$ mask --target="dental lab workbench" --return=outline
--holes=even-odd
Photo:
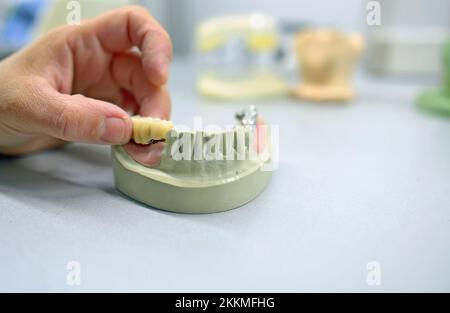
[[[200,99],[193,87],[194,70],[186,60],[177,60],[172,68],[170,88],[172,94],[174,122],[191,125],[194,116],[203,116],[204,123],[233,124],[233,113],[253,103],[269,124],[277,124],[280,128],[279,166],[265,191],[253,201],[237,209],[221,213],[196,215],[170,213],[150,208],[120,194],[115,190],[110,147],[77,144],[23,158],[0,158],[0,291],[41,291],[242,292],[356,291],[369,292],[392,291],[450,291],[450,119],[418,110],[414,103],[416,95],[430,84],[368,78],[358,74],[355,83],[358,94],[351,105],[316,104],[290,99],[276,99],[263,102],[226,103]],[[81,285],[68,284],[68,264],[80,264]],[[373,274],[380,275],[374,286]]]

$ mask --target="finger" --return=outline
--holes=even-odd
[[[123,53],[115,56],[112,65],[112,74],[113,78],[118,85],[134,96],[134,98],[139,106],[139,115],[157,117],[163,119],[170,119],[171,103],[169,94],[167,88],[164,86],[156,86],[149,81],[146,76],[143,69],[138,56],[130,53]]]
[[[137,114],[139,111],[139,106],[133,94],[128,91],[124,89],[121,91],[122,97],[121,106],[128,114],[132,116]]]
[[[136,6],[132,6],[126,8],[115,10],[96,19],[94,19],[84,25],[86,32],[93,30],[95,35],[101,43],[102,47],[110,52],[123,52],[135,46],[139,48],[142,54],[142,65],[146,76],[149,81],[156,85],[162,85],[166,83],[169,75],[169,66],[172,59],[172,46],[170,38],[168,34],[150,14],[144,8]]]
[[[141,145],[131,142],[124,146],[127,151],[132,157],[134,160],[143,165],[151,167],[156,166],[160,163],[163,150],[164,150],[165,144],[161,142],[155,144],[147,145]]]
[[[37,78],[32,78],[26,91],[27,99],[11,113],[16,122],[13,127],[29,134],[44,134],[67,141],[77,141],[90,143],[111,144],[124,144],[130,140],[132,131],[132,123],[127,113],[120,108],[110,103],[89,98],[79,95],[73,95],[73,96],[61,94],[54,90],[48,83]]]
[[[92,143],[109,144],[124,144],[130,140],[132,132],[132,124],[128,114],[118,107],[110,103],[92,99],[79,95],[71,96],[61,95],[50,105],[59,106],[56,110],[57,114],[49,117],[52,121],[49,135],[69,141],[76,141]]]
[[[166,120],[170,120],[171,110],[171,99],[168,91],[166,87],[162,86],[149,95],[141,102],[140,107],[140,114],[144,116],[148,116],[155,117]]]
[[[171,108],[170,98],[166,87],[157,87],[149,81],[147,79],[138,56],[131,53],[124,53],[116,55],[112,64],[112,76],[116,83],[127,92],[133,95],[139,106],[138,112],[144,116],[158,117],[164,119],[169,119]],[[130,156],[139,163],[145,166],[154,166],[158,165],[161,159],[161,154],[164,148],[164,143],[160,143],[149,145],[139,145],[133,142],[129,142],[125,147]]]

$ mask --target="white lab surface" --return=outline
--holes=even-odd
[[[169,213],[147,207],[122,196],[114,188],[109,147],[74,144],[57,151],[50,151],[23,158],[0,160],[0,291],[66,291],[233,292],[359,291],[366,292],[395,291],[450,291],[450,119],[418,111],[414,105],[414,96],[425,86],[395,82],[384,82],[358,77],[358,98],[350,105],[300,103],[294,100],[278,99],[256,104],[267,121],[280,126],[280,164],[268,188],[254,201],[236,210],[213,215],[183,215]],[[173,118],[176,123],[191,123],[195,115],[211,122],[230,123],[234,112],[248,104],[217,103],[198,98],[193,88],[193,69],[187,61],[177,61],[173,67],[170,87],[173,98]]]

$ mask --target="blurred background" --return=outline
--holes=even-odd
[[[196,26],[206,19],[217,16],[256,13],[267,14],[274,17],[282,31],[294,31],[301,25],[320,27],[330,27],[349,32],[360,32],[366,37],[369,49],[365,54],[365,67],[374,72],[438,74],[440,67],[439,47],[449,35],[450,23],[450,2],[446,0],[435,0],[431,2],[426,0],[377,0],[381,8],[381,25],[372,26],[367,24],[368,0],[348,0],[344,2],[329,0],[308,1],[304,0],[249,0],[245,1],[233,0],[224,1],[190,0],[78,0],[82,7],[81,18],[88,18],[99,14],[112,8],[132,3],[137,3],[147,7],[169,32],[173,40],[175,53],[182,56],[192,54],[194,50],[194,36]],[[22,46],[39,34],[48,30],[56,25],[65,23],[69,0],[0,0],[0,55],[6,55]]]

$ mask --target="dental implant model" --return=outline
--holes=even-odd
[[[321,30],[306,30],[297,34],[295,40],[295,48],[300,69],[301,83],[293,92],[296,97],[307,100],[316,101],[348,101],[352,99],[354,95],[354,91],[351,85],[351,77],[355,63],[363,51],[364,43],[361,35],[349,35],[330,29],[323,29]]]
[[[225,211],[238,207],[252,200],[266,187],[271,177],[273,168],[271,164],[272,154],[271,136],[267,127],[261,127],[256,109],[252,107],[236,115],[239,124],[221,131],[185,131],[173,126],[171,122],[145,117],[133,117],[133,138],[136,143],[147,144],[164,141],[165,145],[159,165],[151,168],[136,162],[123,146],[112,147],[114,173],[116,186],[122,193],[138,201],[159,209],[181,213],[209,213]]]
[[[137,116],[132,117],[133,127],[133,131],[132,138],[136,143],[141,144],[148,144],[153,143],[157,141],[161,141],[165,139],[168,133],[173,127],[173,123],[170,121],[163,120],[156,118]]]

